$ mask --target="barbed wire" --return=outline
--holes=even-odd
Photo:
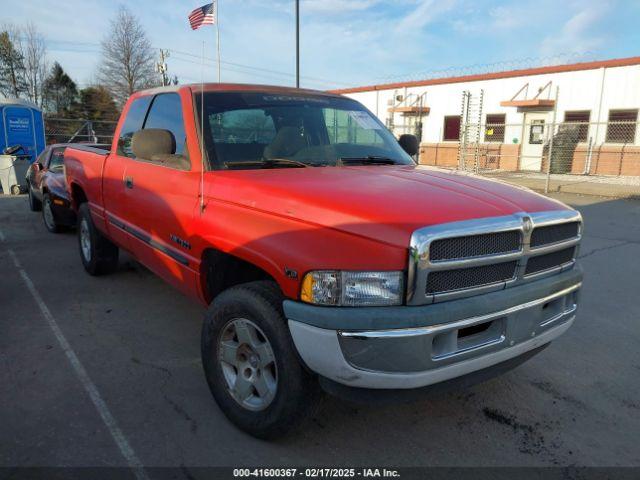
[[[516,59],[504,60],[494,62],[480,63],[458,66],[451,66],[444,68],[418,71],[409,74],[393,75],[387,75],[375,78],[377,80],[383,82],[414,81],[463,76],[478,74],[495,73],[499,72],[571,63],[575,63],[595,60],[596,52],[590,51],[572,52],[560,53],[548,56],[534,57],[525,57]]]

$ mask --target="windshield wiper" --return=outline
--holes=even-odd
[[[267,158],[259,160],[239,161],[224,162],[224,166],[228,168],[245,167],[250,167],[254,166],[264,168],[271,168],[279,166],[302,168],[310,167],[310,165],[296,160],[281,158]]]
[[[357,157],[342,157],[338,159],[337,165],[367,164],[378,165],[393,165],[397,164],[396,160],[388,157],[377,156],[373,156],[369,156]]]

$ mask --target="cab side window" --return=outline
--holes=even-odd
[[[147,112],[152,99],[153,98],[149,96],[136,99],[131,104],[129,109],[119,136],[117,150],[117,154],[131,158],[135,158],[131,146],[132,137],[135,132],[142,129]]]
[[[175,93],[159,94],[155,97],[148,114],[144,127],[146,129],[162,129],[170,131],[174,136],[176,143],[175,155],[185,155],[185,149],[186,137],[181,102],[179,95]]]

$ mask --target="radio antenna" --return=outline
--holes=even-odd
[[[203,214],[205,206],[204,201],[204,171],[205,167],[204,150],[204,83],[205,49],[205,43],[203,39],[202,46],[201,78],[201,112],[200,135],[201,157],[200,187],[200,213]]]

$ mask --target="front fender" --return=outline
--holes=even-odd
[[[385,271],[406,269],[408,250],[365,237],[342,231],[340,225],[328,227],[226,202],[212,200],[208,202],[204,214],[198,218],[196,231],[201,232],[193,243],[201,252],[212,247],[246,261],[264,270],[276,280],[286,296],[293,299],[298,298],[301,280],[306,272],[313,270],[333,269],[348,270],[376,270]]]

